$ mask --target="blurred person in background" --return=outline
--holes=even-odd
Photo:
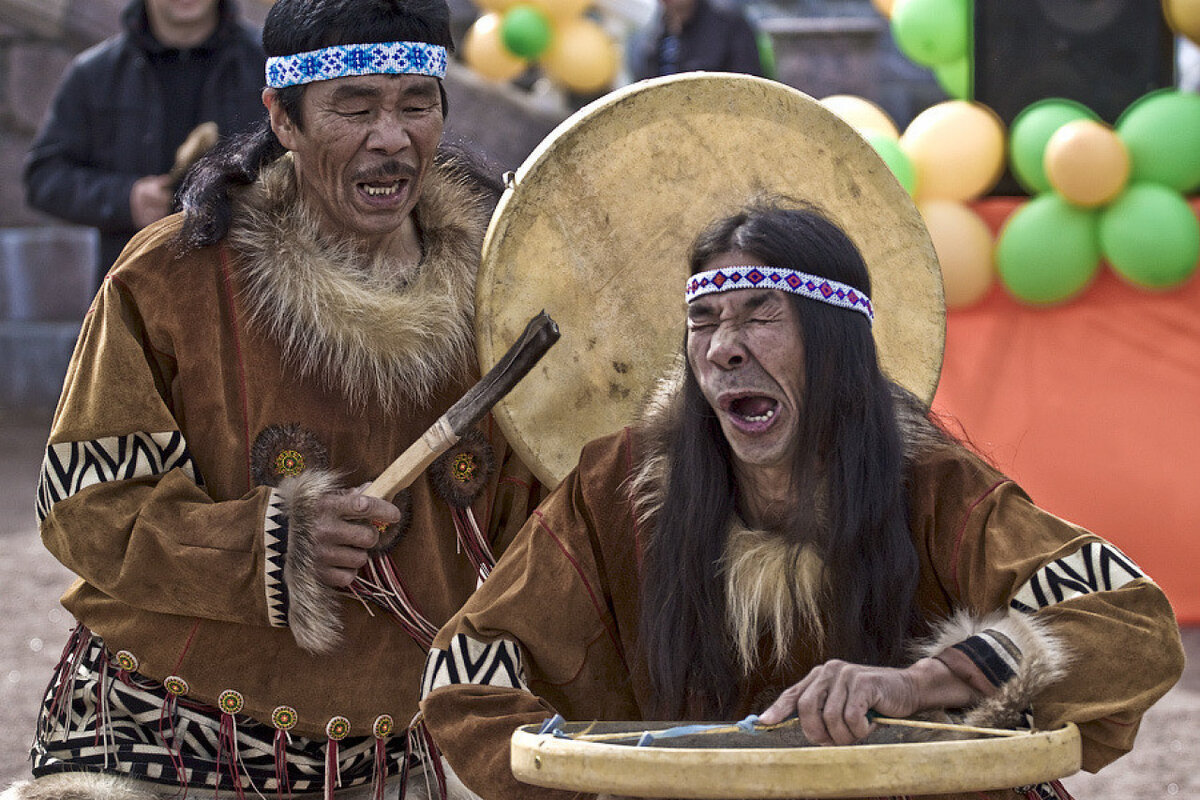
[[[697,70],[744,73],[759,76],[764,76],[757,31],[740,7],[720,0],[659,0],[660,12],[648,35],[634,43],[633,75],[641,79]]]
[[[28,205],[69,222],[100,229],[96,286],[135,232],[173,212],[175,192],[189,159],[176,163],[177,152],[195,130],[193,154],[210,144],[212,125],[223,138],[245,131],[266,117],[261,99],[265,62],[257,31],[241,20],[235,0],[133,0],[121,14],[121,32],[78,55],[67,69],[25,163],[23,174]]]

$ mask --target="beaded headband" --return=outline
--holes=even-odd
[[[706,294],[743,289],[773,289],[787,292],[836,306],[860,312],[872,323],[874,318],[873,307],[869,297],[851,286],[832,280],[789,269],[761,266],[729,266],[693,274],[688,280],[685,299],[689,303]]]
[[[275,89],[342,77],[378,74],[419,74],[444,79],[447,66],[447,52],[445,47],[421,42],[389,42],[383,43],[340,45],[291,55],[268,58],[266,64],[266,81],[268,86]]]

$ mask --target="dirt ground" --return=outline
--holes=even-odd
[[[15,779],[29,776],[28,751],[37,704],[71,626],[71,620],[56,600],[72,578],[40,545],[36,532],[33,508],[35,484],[42,457],[48,420],[37,416],[9,414],[0,418],[0,550],[5,556],[0,563],[0,596],[3,600],[3,615],[0,619],[0,749],[0,789]],[[1183,631],[1189,664],[1183,679],[1146,715],[1134,751],[1098,773],[1072,776],[1063,781],[1078,800],[1159,800],[1163,798],[1200,798],[1200,627]],[[1136,654],[1113,654],[1135,659]]]

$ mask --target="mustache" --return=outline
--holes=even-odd
[[[395,160],[390,160],[373,166],[361,169],[352,176],[352,180],[357,183],[365,183],[412,179],[416,176],[417,171],[414,166]]]

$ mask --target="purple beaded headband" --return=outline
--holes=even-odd
[[[789,269],[761,266],[728,266],[693,274],[688,280],[685,299],[689,303],[698,298],[711,293],[743,289],[772,289],[784,291],[836,306],[860,312],[872,323],[874,318],[873,306],[868,296],[848,285],[828,279]]]
[[[342,77],[378,74],[419,74],[444,79],[447,66],[447,53],[445,47],[421,42],[388,42],[380,43],[341,45],[290,55],[267,58],[266,80],[269,87],[278,89],[296,85]]]

